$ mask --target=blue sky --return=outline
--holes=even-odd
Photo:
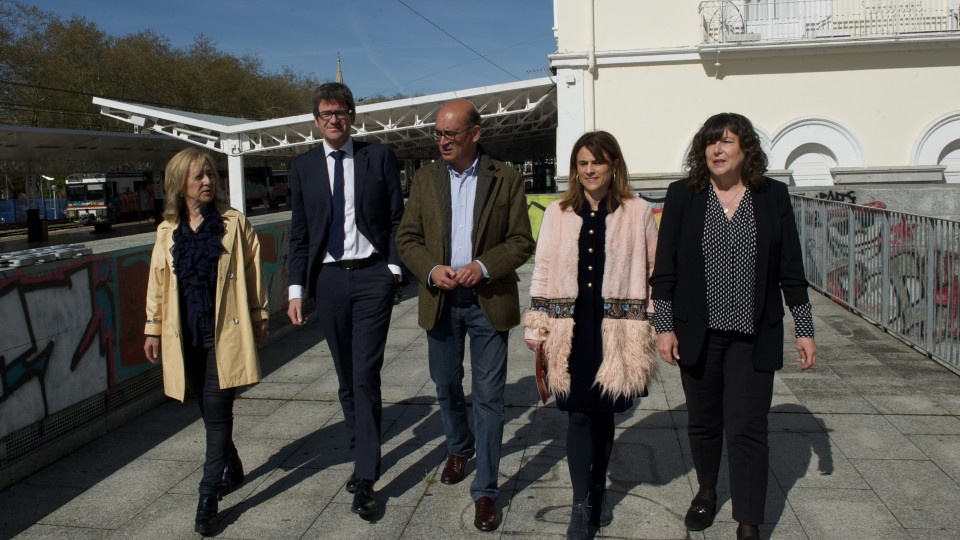
[[[149,29],[170,39],[173,47],[188,47],[199,33],[211,38],[219,50],[236,55],[257,53],[267,71],[276,72],[285,66],[323,80],[334,78],[338,50],[341,56],[344,79],[358,97],[382,93],[428,94],[546,76],[547,56],[554,51],[552,0],[485,0],[478,2],[427,0],[276,0],[269,2],[246,0],[223,1],[219,0],[35,0],[28,3],[66,19],[74,15],[81,15],[107,33],[118,36]],[[417,15],[413,9],[492,61],[492,65]]]

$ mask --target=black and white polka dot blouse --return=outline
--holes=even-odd
[[[708,325],[709,329],[734,331],[749,334],[754,334],[755,273],[757,252],[756,245],[757,232],[753,209],[753,199],[749,190],[745,191],[739,206],[731,219],[727,219],[713,189],[709,189],[702,245],[704,257],[708,312]],[[811,304],[806,303],[789,307],[795,321],[796,338],[814,336]],[[655,314],[654,323],[657,333],[673,332],[672,302],[668,300],[654,300]]]

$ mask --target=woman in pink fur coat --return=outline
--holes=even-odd
[[[570,159],[570,183],[565,195],[546,209],[539,234],[531,291],[531,307],[523,320],[526,343],[533,350],[542,349],[546,359],[548,388],[555,396],[560,409],[568,412],[567,457],[573,489],[573,504],[567,538],[588,538],[591,527],[606,526],[614,519],[605,497],[607,469],[614,439],[614,414],[632,406],[632,398],[641,395],[657,371],[656,335],[646,316],[650,306],[649,276],[654,267],[657,230],[650,208],[629,189],[626,165],[616,139],[605,131],[585,133],[575,144]]]

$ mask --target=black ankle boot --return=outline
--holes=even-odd
[[[218,510],[218,506],[217,497],[211,496],[206,496],[200,495],[195,521],[195,532],[205,536],[211,534],[214,530],[214,526]]]
[[[589,538],[590,532],[590,528],[589,519],[585,504],[582,500],[581,502],[575,502],[572,506],[570,521],[567,531],[567,540],[585,540]]]
[[[586,510],[591,525],[602,527],[609,526],[613,520],[612,510],[607,501],[606,492],[604,488],[600,486],[595,486],[593,490],[589,493],[586,504]]]
[[[243,484],[245,476],[242,463],[235,447],[232,447],[232,449],[223,472],[218,497],[221,501],[223,497],[239,488]]]

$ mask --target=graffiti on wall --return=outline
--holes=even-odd
[[[0,326],[0,341],[3,345],[0,354],[0,434],[6,434],[106,389],[110,383],[111,364],[116,360],[114,343],[116,302],[110,282],[110,258],[91,257],[79,263],[64,265],[49,273],[35,275],[22,271],[0,282],[0,312],[4,313],[4,324]]]
[[[857,199],[854,191],[847,191],[843,192],[839,191],[835,192],[831,190],[825,193],[821,192],[817,194],[817,198],[824,200],[844,202],[848,202],[856,205]]]
[[[262,269],[270,303],[271,313],[281,312],[286,313],[288,294],[287,255],[287,250],[289,243],[289,227],[265,226],[258,228],[258,238],[260,245],[260,253]]]
[[[0,328],[0,437],[36,422],[154,367],[143,356],[143,327],[145,316],[145,296],[152,244],[92,256],[0,272],[0,310],[4,321]],[[272,313],[285,312],[287,299],[286,253],[289,231],[288,222],[258,227],[263,273]]]
[[[931,326],[936,340],[957,339],[960,316],[958,268],[960,259],[955,241],[950,244],[950,231],[928,234],[921,225],[920,218],[903,214],[882,213],[883,203],[875,202],[868,206],[853,208],[828,206],[806,213],[806,272],[842,305],[851,305],[878,322],[904,335],[924,336]],[[932,301],[934,320],[928,321],[928,306]],[[888,308],[884,318],[882,307],[884,302]]]

